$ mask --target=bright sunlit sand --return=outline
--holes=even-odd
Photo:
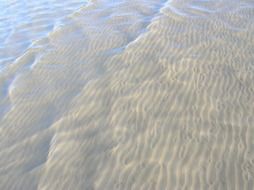
[[[1,10],[0,17],[0,190],[254,190],[254,0],[103,0],[79,1],[11,1],[1,0],[0,5]]]

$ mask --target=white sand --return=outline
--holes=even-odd
[[[254,190],[254,27],[254,2],[249,0],[223,0],[213,1],[175,0],[168,1],[150,0],[120,0],[115,2],[107,0],[94,0],[66,18],[65,24],[53,30],[48,36],[38,41],[13,63],[8,66],[0,75],[0,155],[0,190],[7,190],[143,190]]]

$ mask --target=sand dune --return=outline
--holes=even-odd
[[[107,1],[93,0],[66,17],[62,26],[54,28],[47,36],[37,41],[12,63],[8,64],[0,75],[0,85],[2,90],[0,96],[0,189],[17,190],[39,189],[44,190],[107,189],[132,190],[178,190],[182,189],[203,190],[252,190],[254,186],[254,106],[254,68],[253,64],[254,24],[254,5],[252,1],[244,0],[197,1],[191,0],[181,0],[161,1],[155,0]]]

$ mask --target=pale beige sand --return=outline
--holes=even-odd
[[[116,190],[157,190],[254,190],[254,19],[254,2],[245,0],[192,1],[188,0],[157,1],[121,0],[114,2],[96,0],[70,16],[67,24],[50,33],[49,37],[41,40],[0,75],[1,86],[4,90],[0,96],[3,112],[0,122],[0,190],[27,190],[31,189],[48,190]]]

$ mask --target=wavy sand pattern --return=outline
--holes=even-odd
[[[0,154],[0,189],[7,190],[93,190],[208,190],[252,190],[254,186],[254,86],[254,3],[249,0],[173,0],[169,1],[151,0],[122,0],[116,1],[94,0],[68,16],[64,24],[50,32],[49,35],[37,41],[0,74]]]

